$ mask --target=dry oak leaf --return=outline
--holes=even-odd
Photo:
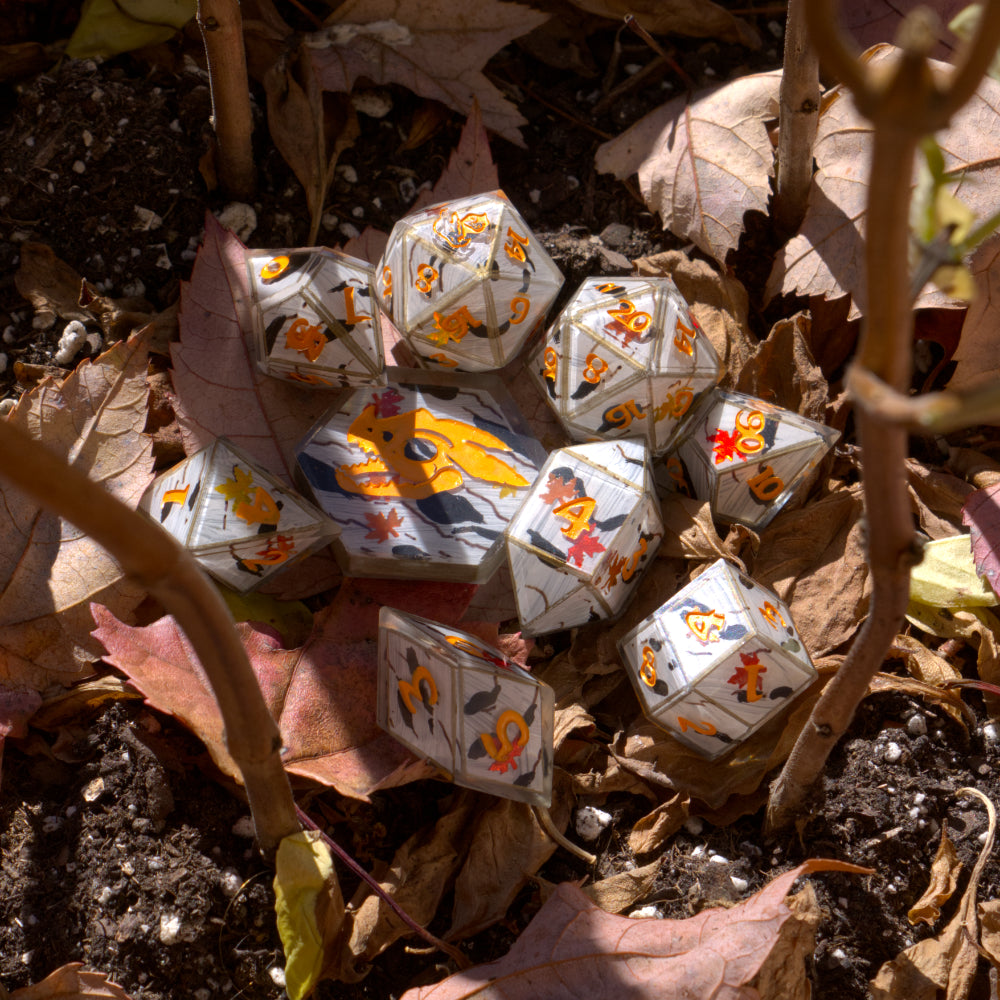
[[[65,965],[51,973],[43,980],[35,984],[15,990],[10,995],[10,1000],[130,1000],[129,995],[117,985],[109,981],[104,973],[92,971],[82,971],[83,963],[73,962]]]
[[[698,37],[714,38],[756,49],[760,47],[760,37],[753,27],[710,0],[570,0],[574,5],[590,13],[621,22],[626,15],[633,14],[643,28],[653,34],[676,34]]]
[[[958,345],[953,356],[957,366],[946,388],[959,391],[976,388],[996,380],[1000,372],[1000,361],[996,347],[996,334],[1000,304],[1000,234],[994,234],[976,250],[969,265],[974,279],[975,296],[970,305],[963,324]]]
[[[103,549],[67,521],[45,511],[19,491],[9,486],[0,474],[0,631],[0,685],[37,690],[79,680],[101,653],[89,637],[92,626],[88,603],[96,599],[110,605],[118,616],[126,617],[143,598],[145,591],[123,579],[117,563]],[[61,383],[48,377],[19,400],[9,419],[134,509],[152,477],[151,440],[141,433],[146,419],[146,336],[140,333],[127,342],[120,342],[92,362],[84,361]]]
[[[931,926],[939,919],[942,906],[951,898],[957,886],[958,877],[962,867],[955,846],[948,836],[946,824],[941,830],[941,837],[936,855],[932,864],[930,882],[923,895],[908,911],[907,918],[911,926],[921,922]]]
[[[922,4],[920,0],[847,0],[838,5],[838,21],[859,47],[866,48],[879,42],[893,42],[905,15]],[[956,14],[968,5],[967,0],[934,0],[932,8],[942,25],[947,25]],[[938,59],[949,59],[957,49],[956,38],[949,32],[942,32],[934,48],[929,54]]]
[[[994,591],[1000,592],[1000,483],[974,492],[967,499],[962,509],[962,523],[970,528],[972,547],[976,570],[987,578]]]
[[[407,991],[400,1000],[538,1000],[586,1000],[627,995],[632,1000],[659,1000],[664,997],[688,997],[692,1000],[751,1000],[760,994],[748,987],[777,943],[783,925],[792,916],[784,898],[798,876],[819,871],[837,871],[867,874],[872,870],[833,860],[810,860],[775,879],[760,892],[730,909],[710,909],[683,920],[631,919],[605,913],[579,889],[566,883],[558,887],[503,959],[452,976],[435,985]]]
[[[777,71],[745,77],[701,93],[689,104],[687,96],[674,99],[641,119],[618,137],[598,147],[595,164],[599,172],[614,174],[621,181],[637,172],[643,198],[650,209],[660,214],[665,229],[690,242],[724,266],[728,253],[736,247],[743,232],[745,213],[754,210],[766,213],[774,167],[773,147],[764,122],[776,113],[781,74]]]
[[[332,604],[315,617],[312,634],[304,645],[294,650],[282,649],[273,635],[246,624],[237,625],[270,712],[280,727],[285,748],[282,759],[288,771],[335,788],[342,795],[365,800],[375,790],[434,775],[433,767],[415,759],[375,723],[378,610],[384,604],[452,625],[459,618],[473,591],[472,585],[351,579],[344,582]],[[225,747],[222,720],[205,676],[187,641],[171,616],[142,629],[125,626],[100,606],[92,608],[98,626],[93,635],[107,650],[106,660],[127,675],[152,707],[176,717],[204,741],[215,763],[223,772],[239,781],[239,770]]]
[[[418,4],[397,0],[346,0],[328,19],[324,28],[304,37],[319,82],[324,90],[350,92],[359,77],[365,77],[377,84],[399,84],[425,98],[437,100],[467,116],[477,99],[487,128],[521,147],[524,143],[518,128],[527,121],[481,71],[497,50],[543,23],[549,16],[521,4],[484,0],[471,5],[461,0],[422,0]]]
[[[798,233],[777,256],[765,290],[768,299],[780,294],[795,294],[835,299],[849,294],[852,300],[848,320],[864,314],[866,307],[864,243],[873,131],[869,122],[857,110],[848,90],[839,86],[823,97],[814,151],[817,169],[809,194],[806,216]],[[982,220],[997,212],[1000,181],[1000,83],[984,77],[972,98],[956,113],[948,129],[937,134],[947,170],[961,173],[961,180],[952,190]],[[949,298],[929,284],[915,301],[918,308],[965,308],[965,303]],[[896,49],[883,43],[868,50],[862,57],[871,67],[882,66],[895,57]],[[973,256],[973,270],[987,249],[985,243]],[[938,73],[949,69],[944,63],[931,63]]]

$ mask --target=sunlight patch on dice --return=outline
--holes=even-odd
[[[722,372],[719,359],[673,282],[667,277],[622,278],[587,278],[547,332],[528,362],[528,369],[572,439],[643,437],[653,454],[661,454],[671,445],[681,421],[699,395],[718,382]]]
[[[668,477],[700,499],[710,501],[714,518],[724,522],[738,522],[756,529],[764,528],[787,502],[838,439],[840,432],[763,400],[735,392],[714,389],[701,400],[685,422],[674,453],[666,458],[665,467]]]
[[[403,338],[428,367],[444,370],[482,371],[499,368],[514,358],[527,338],[542,320],[562,285],[563,277],[530,229],[501,190],[428,207],[403,218],[392,229],[383,257],[376,267],[376,289],[385,308]]]
[[[339,530],[323,513],[261,468],[229,440],[221,438],[155,479],[145,492],[139,508],[188,548],[206,571],[236,591],[247,592],[307,554],[330,542]]]
[[[662,541],[663,527],[653,487],[648,451],[643,440],[627,440],[576,445],[553,452],[506,531],[508,560],[522,629],[533,635],[617,616],[624,608]]]
[[[245,259],[250,288],[253,343],[258,364],[265,373],[305,386],[325,389],[384,381],[384,362],[379,303],[371,290],[373,271],[368,263],[337,251],[319,247],[285,250],[247,251]]]
[[[619,641],[618,648],[646,716],[683,743],[711,759],[723,755],[788,706],[816,678],[816,672],[796,630],[788,606],[772,592],[720,559]]]
[[[296,453],[301,475],[318,504],[342,529],[334,548],[345,572],[351,575],[436,579],[478,583],[487,580],[503,561],[503,532],[544,462],[544,450],[531,434],[501,382],[493,376],[427,373],[410,382],[395,381],[380,389],[357,389],[343,397],[309,434]]]
[[[549,806],[552,794],[554,695],[552,689],[470,633],[383,606],[379,621],[377,722],[414,753],[443,769],[456,784],[536,805]]]

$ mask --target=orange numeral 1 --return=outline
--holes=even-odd
[[[717,732],[716,726],[710,722],[706,721],[695,722],[682,717],[678,717],[678,725],[682,732],[686,732],[689,728],[704,736],[714,736]]]
[[[570,522],[567,526],[561,528],[562,533],[569,539],[574,540],[585,530],[587,530],[596,506],[596,500],[586,496],[575,498],[554,508],[553,514]]]
[[[504,249],[509,257],[523,263],[526,262],[526,256],[525,249],[529,243],[528,238],[517,234],[510,225],[507,231],[508,241],[504,245]]]
[[[349,285],[344,290],[345,301],[347,313],[345,321],[346,325],[353,325],[363,321],[372,319],[370,315],[356,313],[354,301],[355,287]]]
[[[774,499],[783,492],[784,488],[783,480],[774,474],[773,466],[767,465],[760,473],[747,481],[748,488],[756,498],[764,502],[768,502]]]
[[[642,662],[639,670],[640,676],[644,683],[651,688],[656,684],[657,674],[655,664],[655,655],[650,646],[643,646],[642,651]]]
[[[174,489],[165,491],[161,499],[161,506],[165,508],[167,504],[174,503],[183,504],[190,489],[190,485],[186,485],[180,489]]]
[[[234,508],[234,515],[250,524],[258,523],[263,524],[277,525],[280,518],[280,510],[275,502],[268,492],[261,487],[257,487],[254,491],[251,503],[243,502],[237,503]]]
[[[777,622],[780,622],[781,626],[786,628],[786,623],[779,609],[774,606],[771,602],[766,601],[763,606],[759,608],[759,611],[772,627],[778,628]]]
[[[421,681],[425,681],[428,687],[428,704],[435,705],[438,700],[438,691],[433,676],[427,668],[421,665],[414,670],[410,681],[399,679],[398,684],[398,690],[407,709],[412,716],[416,711],[412,698],[422,703],[424,699],[419,686]]]
[[[508,709],[499,716],[495,729],[496,735],[484,732],[479,736],[486,751],[495,762],[489,769],[505,773],[509,766],[516,769],[515,757],[519,756],[529,739],[530,730],[522,715],[513,709]],[[510,725],[517,726],[517,736],[512,743],[508,735]]]
[[[653,320],[649,313],[637,311],[635,306],[630,300],[620,300],[617,307],[608,309],[608,314],[614,319],[621,323],[628,329],[634,333],[642,333]]]
[[[451,359],[442,353],[439,352],[428,356],[428,359],[436,362],[445,367],[453,368],[458,366],[458,362]]]
[[[515,296],[510,302],[510,308],[514,311],[510,319],[510,323],[516,325],[522,322],[528,314],[530,307],[530,300],[524,296]]]

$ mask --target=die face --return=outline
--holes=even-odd
[[[815,671],[795,631],[788,608],[772,593],[720,559],[620,641],[619,649],[646,716],[671,732],[676,738],[706,755],[717,756],[753,732],[778,713],[816,678]],[[701,617],[691,619],[692,609]]]
[[[457,784],[518,800],[547,806],[551,799],[552,778],[554,698],[552,690],[491,647],[470,634],[384,607],[380,613],[378,722],[417,755],[428,758],[447,771]]]
[[[384,364],[378,302],[372,290],[373,272],[364,261],[324,248],[310,248],[302,250],[270,251],[247,251],[246,262],[253,304],[254,344],[260,366],[269,374],[302,384],[326,388],[374,382],[382,378]]]
[[[716,354],[669,278],[623,278],[585,280],[529,360],[529,369],[571,436],[581,439],[643,436],[654,454],[663,453],[675,437],[681,420],[700,393],[717,382],[722,371]]]
[[[302,477],[319,505],[342,530],[335,548],[346,574],[484,582],[503,559],[503,532],[544,462],[544,451],[527,429],[498,379],[481,376],[437,376],[430,372],[418,382],[394,382],[381,391],[356,390],[346,395],[317,425],[298,449],[297,458]]]
[[[593,619],[610,617],[621,611],[662,538],[662,524],[650,491],[651,480],[647,450],[640,440],[586,444],[557,450],[551,455],[507,530],[508,556],[522,628],[537,633],[582,624]]]
[[[242,593],[253,589],[265,579],[287,568],[290,564],[331,541],[338,529],[318,510],[253,463],[248,456],[226,439],[220,439],[155,480],[144,495],[140,507],[185,545],[204,568],[222,582]]]
[[[501,367],[513,358],[544,315],[563,283],[560,272],[501,191],[435,205],[406,217],[394,226],[381,262],[376,266],[376,286],[381,302],[412,349],[431,367],[479,372]]]
[[[736,521],[761,529],[772,519],[839,437],[835,430],[753,397],[716,389],[709,393],[685,422],[676,451],[695,496],[711,501],[714,516],[723,521]]]

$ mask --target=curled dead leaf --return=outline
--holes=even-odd
[[[956,888],[961,866],[955,847],[947,833],[947,826],[943,824],[939,845],[931,867],[931,875],[928,887],[920,898],[908,912],[907,918],[911,925],[921,922],[931,926],[939,919],[942,905],[950,899]]]
[[[584,887],[583,892],[606,913],[620,914],[646,897],[652,889],[661,866],[661,860],[656,860],[644,866],[621,872]]]

